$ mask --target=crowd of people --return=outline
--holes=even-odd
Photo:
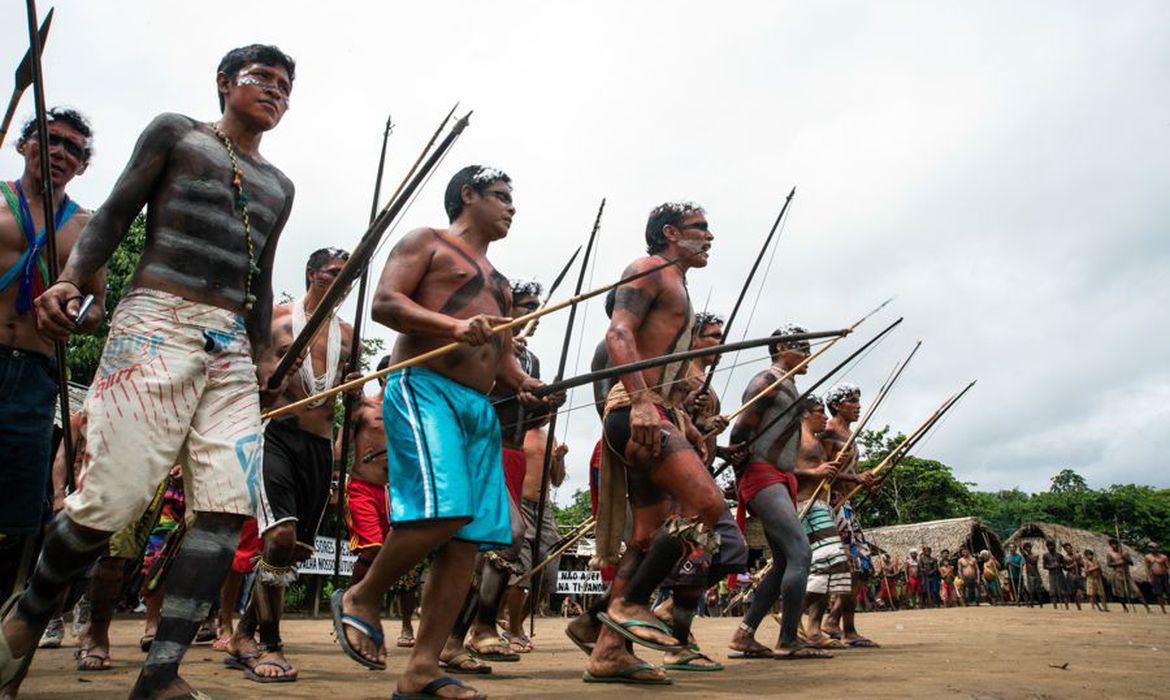
[[[30,121],[17,142],[26,170],[3,188],[6,206],[0,209],[0,442],[7,460],[0,487],[2,544],[8,555],[41,543],[27,582],[6,570],[14,594],[2,611],[0,686],[15,697],[39,643],[58,634],[62,612],[82,593],[89,612],[78,655],[79,671],[111,669],[109,625],[128,578],[139,577],[150,614],[140,645],[146,654],[131,697],[205,698],[178,674],[191,641],[211,638],[245,683],[295,683],[306,660],[286,656],[280,627],[287,592],[314,546],[345,443],[355,447],[342,489],[348,537],[357,559],[349,585],[332,593],[331,608],[338,644],[355,663],[381,671],[389,651],[381,620],[384,597],[393,594],[404,614],[394,646],[410,649],[394,698],[482,697],[454,674],[482,674],[535,650],[522,628],[536,582],[554,570],[541,561],[559,535],[546,504],[549,488],[564,480],[566,447],[549,439],[546,426],[565,394],[540,382],[540,362],[525,345],[533,326],[508,322],[541,308],[542,285],[507,277],[488,261],[489,246],[508,235],[516,209],[511,177],[498,169],[473,164],[455,172],[443,194],[447,225],[414,229],[396,242],[372,294],[371,320],[398,332],[393,351],[379,363],[381,390],[375,399],[350,390],[354,413],[349,435],[335,429],[336,389],[361,375],[349,361],[356,334],[330,307],[316,335],[305,331],[350,258],[340,247],[317,250],[306,261],[303,297],[274,304],[272,266],[295,197],[293,183],[259,152],[262,136],[282,121],[295,79],[295,62],[274,46],[252,45],[228,52],[215,72],[221,117],[211,123],[164,113],[147,126],[106,202],[92,213],[68,199],[66,187],[90,163],[93,129],[76,110],[52,109],[46,133]],[[661,362],[594,380],[601,434],[590,462],[598,558],[607,592],[568,621],[565,634],[585,653],[583,681],[662,685],[674,682],[669,673],[723,669],[691,626],[707,590],[748,568],[742,525],[748,514],[762,523],[771,560],[743,590],[751,598],[728,647],[737,659],[829,659],[833,649],[878,646],[858,631],[855,613],[870,574],[857,563],[870,554],[849,491],[878,486],[875,474],[859,470],[855,440],[862,390],[841,382],[821,397],[796,389],[812,358],[810,332],[785,323],[766,340],[770,365],[750,380],[740,410],[726,414],[706,375],[724,338],[724,319],[692,308],[686,277],[707,264],[715,237],[705,209],[687,201],[653,207],[645,223],[645,254],[634,257],[606,298],[610,324],[593,357],[595,371],[661,358]],[[105,266],[142,207],[147,211],[145,247],[130,286],[110,318],[108,338],[83,408],[71,421],[76,457],[51,460],[56,344],[105,322]],[[872,575],[898,581],[924,602],[976,601],[1000,581],[999,565],[963,551],[957,560],[924,552],[901,564],[880,560]],[[44,268],[42,167],[51,174],[60,273],[51,280]],[[779,604],[783,615],[775,643],[757,640],[759,624]],[[1051,553],[1042,560],[1067,599],[1066,563]],[[307,334],[306,350],[281,377],[276,367]],[[736,485],[725,495],[714,474],[731,467]],[[635,656],[638,647],[663,653],[661,665]],[[712,351],[696,359],[670,359],[687,349]],[[1101,571],[1075,563],[1075,578]],[[724,496],[739,501],[734,517]]]

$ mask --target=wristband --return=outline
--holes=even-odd
[[[69,280],[65,279],[58,279],[54,284],[68,284],[74,287],[80,295],[84,298],[84,292],[79,285]]]

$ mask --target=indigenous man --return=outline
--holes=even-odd
[[[1110,585],[1116,597],[1120,600],[1124,610],[1128,611],[1127,602],[1132,604],[1135,599],[1141,601],[1148,613],[1152,612],[1142,593],[1129,574],[1129,568],[1134,563],[1132,557],[1124,551],[1119,540],[1109,537],[1110,550],[1106,554],[1106,563],[1110,570]],[[1133,609],[1136,613],[1136,604]]]
[[[487,395],[494,383],[515,392],[522,403],[540,403],[531,393],[542,384],[522,370],[513,351],[511,334],[490,332],[495,325],[505,323],[512,304],[510,284],[487,260],[488,245],[507,236],[515,213],[509,176],[494,168],[472,165],[459,170],[447,185],[444,204],[451,224],[447,229],[421,228],[410,232],[392,249],[375,294],[371,312],[374,320],[400,332],[390,360],[397,364],[453,342],[462,344],[456,351],[387,375],[383,412],[387,436],[391,523],[394,527],[361,583],[334,593],[332,604],[338,640],[352,659],[372,668],[384,668],[386,653],[378,619],[383,595],[390,585],[436,549],[422,598],[425,611],[411,656],[397,683],[399,693],[441,695],[440,688],[451,697],[474,697],[475,691],[440,673],[438,657],[469,590],[477,551],[508,548],[513,540],[501,455],[499,424]]]
[[[948,549],[943,549],[940,554],[938,569],[941,583],[940,590],[940,599],[944,607],[951,607],[958,604],[958,595],[954,585],[955,575],[955,562]]]
[[[607,399],[604,423],[605,446],[613,458],[601,460],[613,468],[602,474],[602,486],[626,477],[634,528],[612,586],[608,610],[599,617],[607,627],[600,634],[586,668],[585,681],[670,683],[665,674],[633,656],[625,647],[626,640],[668,652],[684,646],[648,609],[652,592],[684,556],[701,563],[703,554],[718,552],[720,542],[714,527],[724,509],[721,492],[705,467],[706,446],[682,406],[685,395],[686,364],[678,363],[623,375]],[[647,255],[632,262],[623,273],[628,276],[672,260],[676,264],[619,287],[607,337],[609,359],[615,366],[687,349],[694,316],[686,286],[686,274],[692,267],[705,267],[713,238],[703,208],[691,203],[665,203],[651,211],[646,228]],[[619,516],[616,499],[603,487],[606,502],[599,505],[598,542],[603,542],[603,533],[623,530],[609,519]],[[673,498],[677,511],[671,512]]]
[[[852,577],[852,594],[838,596],[826,626],[826,631],[830,636],[839,635],[850,647],[877,647],[878,644],[858,634],[855,624],[855,614],[858,595],[866,585],[867,572],[863,566],[869,555],[869,549],[856,512],[848,501],[838,502],[835,513],[838,527],[850,558]],[[859,484],[872,488],[874,482],[871,473],[856,474],[857,459],[856,450],[850,449],[848,456],[840,454],[852,431],[851,425],[859,419],[861,393],[860,388],[850,383],[839,383],[825,395],[825,403],[831,417],[821,437],[827,458],[843,466],[833,483],[833,490],[837,497]]]
[[[725,504],[716,526],[720,539],[719,552],[708,561],[697,561],[687,558],[682,559],[672,574],[661,585],[671,591],[670,601],[655,609],[655,615],[671,626],[672,637],[679,640],[693,640],[691,628],[702,597],[707,589],[730,574],[747,570],[748,549],[742,533]],[[727,456],[727,451],[716,446],[717,436],[727,428],[727,420],[719,414],[721,404],[713,386],[703,392],[702,387],[708,369],[717,357],[712,354],[690,361],[688,371],[688,393],[683,405],[697,430],[706,437],[706,466],[710,468],[717,454]],[[703,311],[696,314],[692,329],[691,349],[713,348],[723,342],[723,320],[718,315]],[[663,667],[668,670],[693,671],[719,671],[723,667],[698,650],[697,644],[690,644],[686,650],[666,653]]]
[[[531,651],[532,645],[523,632],[525,589],[518,585],[522,574],[532,567],[529,529],[534,529],[544,458],[544,442],[540,442],[537,455],[529,451],[527,437],[547,420],[547,411],[540,408],[530,408],[517,400],[514,392],[497,387],[491,394],[500,428],[504,476],[510,499],[510,514],[513,539],[511,549],[488,553],[481,568],[478,608],[468,647],[472,654],[488,660],[509,661],[518,659],[516,654]],[[519,317],[539,309],[543,287],[536,281],[513,281],[512,286],[512,317]],[[526,338],[519,338],[525,327],[513,328],[513,347],[519,364],[530,377],[540,378],[539,358],[527,347]],[[510,640],[500,638],[495,625],[504,599],[508,600]],[[563,459],[558,462],[554,452],[551,478],[559,485],[564,480]],[[545,510],[546,520],[542,538],[556,540],[556,529],[548,527],[553,519],[552,508]],[[531,508],[525,508],[522,492],[534,495],[529,501]]]
[[[917,550],[911,549],[905,563],[907,583],[908,601],[912,607],[924,608],[928,606],[927,594],[921,571],[922,569]]]
[[[1055,610],[1061,601],[1067,610],[1069,609],[1068,598],[1068,587],[1065,575],[1063,558],[1057,550],[1055,540],[1046,540],[1046,551],[1042,556],[1042,566],[1047,571],[1052,604]]]
[[[1067,595],[1075,602],[1077,609],[1081,611],[1081,602],[1083,598],[1084,581],[1083,570],[1084,566],[1081,557],[1074,549],[1072,543],[1066,542],[1061,545],[1061,557],[1065,578]]]
[[[1150,579],[1152,594],[1157,601],[1163,613],[1166,614],[1167,597],[1170,596],[1170,560],[1165,553],[1161,552],[1157,542],[1151,541],[1148,545],[1148,551],[1144,558],[1144,563]]]
[[[798,510],[808,510],[801,524],[811,549],[810,570],[804,600],[804,607],[808,614],[805,637],[810,644],[822,649],[845,648],[845,643],[824,634],[821,628],[823,617],[833,596],[848,594],[852,587],[848,558],[829,504],[820,498],[808,504],[822,480],[832,479],[838,474],[839,464],[825,461],[825,451],[820,436],[827,424],[822,398],[810,396],[810,405],[803,418],[795,474],[798,486]]]
[[[1000,569],[998,564],[987,549],[980,551],[979,558],[982,566],[983,582],[986,593],[987,600],[990,605],[1003,604],[1003,597],[1000,582]]]
[[[1105,612],[1109,612],[1107,598],[1104,585],[1104,579],[1100,562],[1096,558],[1095,552],[1091,549],[1085,549],[1083,553],[1083,559],[1085,566],[1086,587],[1088,599],[1093,608]]]
[[[142,512],[154,489],[176,462],[183,463],[188,507],[197,513],[173,565],[160,627],[133,692],[134,697],[172,696],[195,692],[177,676],[179,663],[229,568],[242,520],[251,511],[260,436],[260,385],[267,387],[270,370],[256,367],[259,359],[271,360],[272,260],[293,200],[293,183],[258,153],[262,134],[276,126],[287,109],[295,63],[275,47],[253,45],[227,53],[215,76],[223,115],[213,126],[178,114],[163,114],[147,127],[111,196],[88,225],[59,278],[36,302],[39,327],[53,338],[64,339],[73,330],[79,284],[92,278],[113,252],[141,207],[148,205],[146,245],[128,292],[115,314],[96,379],[87,398],[87,475],[83,487],[71,496],[46,537],[38,567],[17,608],[4,621],[0,660],[4,680],[29,653],[58,596],[72,579],[83,574],[103,550],[110,535]]]
[[[317,532],[329,501],[333,476],[333,422],[335,401],[323,398],[270,421],[265,429],[260,496],[256,516],[263,547],[257,565],[256,586],[227,650],[226,664],[244,670],[245,678],[260,683],[296,681],[297,671],[284,656],[279,626],[283,610],[285,588],[297,579],[295,565],[313,554]],[[286,406],[341,384],[353,339],[352,327],[332,313],[309,346],[307,354],[272,407]],[[276,358],[283,358],[350,257],[348,252],[335,248],[322,248],[309,255],[305,270],[305,296],[275,307],[272,320],[272,334]],[[260,640],[258,648],[253,638],[258,629]]]
[[[1033,602],[1043,607],[1043,600],[1040,594],[1044,591],[1040,575],[1040,559],[1038,554],[1034,553],[1031,542],[1024,542],[1021,548],[1021,554],[1024,561],[1023,592],[1027,599],[1029,608],[1033,606]]]
[[[0,430],[0,452],[6,465],[0,472],[0,593],[6,597],[20,582],[14,581],[27,537],[40,530],[45,520],[45,495],[49,483],[57,375],[53,338],[38,328],[32,311],[34,298],[47,286],[48,274],[39,135],[35,119],[24,124],[15,148],[25,161],[19,179],[0,183],[0,308]],[[66,194],[67,184],[87,169],[92,151],[92,129],[84,116],[70,109],[54,108],[47,112],[50,167],[58,265],[63,266],[91,215]],[[93,331],[104,318],[105,270],[102,265],[78,282],[85,289],[73,289],[70,296],[78,296],[71,308],[77,312],[82,294],[93,293],[95,300],[85,317],[70,323],[71,330]]]
[[[899,604],[898,584],[897,580],[901,572],[901,563],[899,559],[888,552],[883,552],[881,559],[881,570],[877,574],[881,576],[881,596],[892,610],[898,610]]]
[[[962,547],[960,553],[958,564],[959,575],[963,584],[963,601],[964,606],[972,604],[979,606],[979,586],[980,568],[978,560],[973,556],[967,547]]]
[[[932,556],[932,547],[924,546],[920,560],[922,564],[923,579],[927,597],[927,606],[932,607],[938,606],[941,602],[941,578],[938,567],[938,561]]]
[[[1003,561],[1004,567],[1007,571],[1009,588],[1015,604],[1018,605],[1022,602],[1023,590],[1023,558],[1019,552],[1016,544],[1012,543],[1008,545],[1008,552],[1005,556]],[[1031,606],[1031,601],[1029,598],[1029,606]]]
[[[520,549],[519,571],[526,573],[534,566],[532,555],[545,459],[545,450],[547,443],[547,431],[543,426],[528,431],[524,443],[526,470],[522,484],[520,505],[523,516],[523,545]],[[533,600],[528,591],[532,583],[522,589],[517,585],[522,574],[514,574],[511,581],[514,600],[521,605],[510,607],[509,627],[512,652],[525,653],[533,650],[532,642],[523,632],[523,620],[534,605],[539,607],[540,601]],[[549,465],[549,486],[559,487],[565,480],[565,458],[569,446],[556,441]],[[561,538],[551,508],[546,506],[541,534],[540,552],[542,557],[551,554],[551,547]],[[550,595],[554,590],[559,559],[555,559],[538,573],[541,579],[540,588],[542,597]]]
[[[353,413],[353,430],[354,460],[349,472],[345,505],[350,551],[356,555],[350,584],[356,584],[364,578],[390,530],[386,440],[380,399],[364,397]],[[406,649],[414,645],[413,617],[426,560],[418,564],[390,588],[397,597],[401,615],[401,628],[395,645]],[[375,369],[380,372],[389,366],[390,355],[381,358]],[[380,376],[379,385],[383,390],[386,382]],[[340,435],[335,449],[340,450]]]
[[[742,395],[745,403],[765,392],[770,392],[740,415],[731,433],[731,444],[749,443],[746,463],[737,472],[739,504],[763,523],[764,532],[773,556],[771,569],[755,590],[753,600],[729,644],[730,648],[748,657],[804,658],[829,657],[825,652],[798,643],[797,635],[812,554],[808,539],[796,514],[797,480],[795,473],[801,437],[802,407],[794,405],[800,396],[792,378],[769,390],[781,377],[799,366],[798,374],[806,373],[810,347],[808,341],[780,342],[768,346],[773,365],[754,376]],[[754,637],[758,626],[780,597],[783,598],[781,628],[777,644],[770,654]],[[774,336],[806,332],[800,327],[790,323],[774,332]]]

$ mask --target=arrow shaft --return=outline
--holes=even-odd
[[[465,345],[457,341],[452,342],[390,366],[385,369],[339,385],[320,393],[275,409],[263,414],[264,419],[275,418],[322,399],[353,389],[402,369],[424,363],[447,354]],[[508,331],[530,321],[578,304],[588,299],[605,293],[612,289],[660,271],[690,257],[696,253],[689,253],[681,258],[670,260],[617,281],[514,319],[491,329],[492,334]]]

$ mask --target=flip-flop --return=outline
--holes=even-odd
[[[850,648],[880,648],[879,644],[869,639],[860,636],[859,638],[846,642]]]
[[[440,660],[439,667],[444,670],[452,673],[474,675],[484,675],[491,674],[492,670],[491,666],[481,663],[468,653],[462,652],[446,661]]]
[[[785,661],[818,660],[832,659],[833,655],[829,654],[818,649],[812,645],[802,645],[794,649],[787,649],[773,650],[773,659]]]
[[[565,632],[566,636],[583,652],[588,656],[591,656],[595,643],[587,641],[575,635],[571,627],[566,627]]]
[[[332,594],[330,602],[334,626],[335,637],[342,649],[351,659],[368,668],[375,670],[385,670],[385,663],[373,661],[365,657],[352,646],[345,633],[345,626],[352,627],[372,641],[379,649],[384,648],[384,636],[380,625],[376,627],[361,619],[345,613],[343,609],[342,597],[346,589],[342,588],[337,590]]]
[[[224,658],[223,662],[226,667],[237,670],[246,671],[250,669],[255,663],[258,658],[258,654],[247,652],[249,653],[233,654],[228,653]]]
[[[154,640],[155,635],[143,635],[139,641],[140,650],[144,653],[149,653],[150,648]]]
[[[641,685],[673,685],[673,680],[669,678],[638,678],[634,675],[640,671],[652,669],[655,667],[647,662],[641,662],[629,666],[611,675],[595,675],[586,670],[583,674],[582,681],[589,683],[619,683]]]
[[[520,658],[519,654],[511,652],[481,652],[469,643],[463,646],[472,656],[485,661],[494,662],[518,662]],[[510,644],[505,640],[501,638],[494,640],[487,643],[501,647],[510,648]]]
[[[286,662],[281,662],[269,660],[256,663],[252,667],[245,670],[244,675],[247,679],[255,682],[264,684],[273,683],[289,683],[297,681],[297,675],[263,676],[255,673],[255,668],[262,666],[273,666],[278,668],[286,674],[293,670],[292,666]]]
[[[607,613],[598,613],[598,619],[624,638],[632,642],[658,651],[671,652],[676,652],[683,648],[683,645],[665,645],[638,636],[629,629],[641,627],[653,629],[670,637],[671,632],[659,623],[649,622],[636,619],[627,620],[623,623],[619,623],[611,618]]]
[[[32,659],[33,651],[19,658],[14,657],[9,643],[5,635],[0,630],[0,687],[6,686],[15,679],[25,675]],[[4,620],[20,598],[22,593],[14,593],[0,609],[0,621]]]
[[[76,670],[80,672],[91,672],[108,671],[112,670],[112,666],[109,654],[104,654],[100,652],[90,651],[86,651],[76,655],[77,661]],[[99,661],[98,666],[87,666],[85,664],[88,659],[94,659]]]
[[[460,688],[470,688],[466,684],[459,680],[450,676],[442,676],[433,680],[427,684],[418,693],[408,693],[396,691],[392,694],[392,700],[427,700],[440,697],[437,691],[444,687],[451,686],[456,686]],[[466,700],[486,700],[486,695],[478,694]]]
[[[728,659],[756,660],[757,659],[772,659],[773,655],[772,651],[765,647],[758,649],[752,649],[744,651],[734,651],[728,654]]]
[[[819,641],[805,640],[805,645],[816,648],[828,650],[833,649],[844,649],[848,648],[848,645],[839,639],[835,639],[827,637]]]
[[[689,652],[681,657],[679,661],[672,663],[663,664],[663,668],[667,670],[703,672],[714,672],[724,670],[724,666],[713,660],[701,652]],[[690,662],[699,659],[713,662],[709,665],[694,664]]]
[[[415,638],[409,635],[401,634],[396,638],[396,647],[403,648],[413,648],[415,645]]]

